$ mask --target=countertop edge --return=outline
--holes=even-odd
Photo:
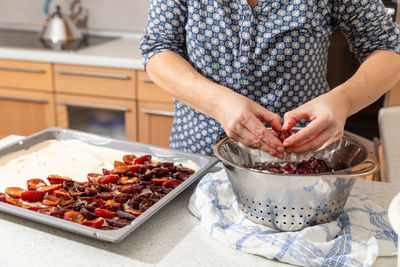
[[[137,70],[143,70],[142,59],[138,56],[127,55],[126,57],[116,57],[92,54],[86,54],[87,52],[91,52],[91,49],[99,49],[100,46],[94,46],[94,47],[75,52],[57,51],[33,49],[28,49],[5,47],[0,47],[0,59],[28,61],[59,64],[70,64],[88,66],[102,67],[119,68]],[[112,53],[109,48],[105,48],[105,51],[108,51],[108,54]],[[112,40],[107,46],[113,45]],[[103,54],[100,51],[99,54]]]

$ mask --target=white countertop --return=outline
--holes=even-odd
[[[35,266],[137,266],[268,266],[289,266],[289,265],[266,259],[262,257],[240,252],[228,247],[210,237],[202,227],[197,219],[189,213],[187,206],[189,198],[195,187],[194,184],[158,212],[121,242],[117,244],[103,242],[7,214],[0,213],[0,237],[1,242],[0,257],[0,267]],[[400,185],[367,181],[357,181],[354,187],[358,192],[362,192],[369,198],[387,209],[391,200],[400,190]],[[391,257],[379,257],[373,266],[396,266],[396,256]],[[210,171],[216,171],[220,167],[216,166]],[[12,138],[7,138],[8,142],[12,141]]]
[[[143,69],[140,51],[139,50],[140,38],[121,38],[75,51],[57,51],[45,49],[34,49],[16,48],[0,46],[0,59],[32,61],[54,63],[71,64],[91,66],[107,67],[133,69]]]

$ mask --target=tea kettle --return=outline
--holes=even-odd
[[[42,30],[40,34],[40,39],[43,45],[48,48],[59,50],[63,50],[74,49],[78,48],[83,38],[83,34],[81,32],[74,23],[68,16],[63,14],[60,6],[56,6],[56,11],[48,16],[43,26]],[[51,1],[47,1],[48,4]]]

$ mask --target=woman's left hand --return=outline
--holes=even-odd
[[[295,109],[284,114],[284,124],[282,129],[288,131],[295,125],[295,123],[303,119],[311,121],[307,126],[289,137],[283,143],[286,152],[298,153],[318,151],[333,142],[339,139],[343,136],[344,127],[348,114],[348,109],[346,101],[339,94],[332,90],[330,92],[320,96],[306,103]]]

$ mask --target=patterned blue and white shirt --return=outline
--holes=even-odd
[[[327,55],[331,34],[334,28],[339,27],[348,38],[351,49],[362,62],[375,50],[390,50],[400,53],[398,25],[392,22],[380,0],[282,0],[278,1],[260,0],[252,10],[245,0],[151,0],[146,30],[141,43],[144,65],[154,55],[162,51],[172,51],[187,59],[196,70],[209,79],[257,102],[269,110],[282,116],[286,112],[330,90],[326,79]],[[217,121],[175,100],[175,114],[169,146],[174,149],[212,155],[212,145],[223,130]]]

